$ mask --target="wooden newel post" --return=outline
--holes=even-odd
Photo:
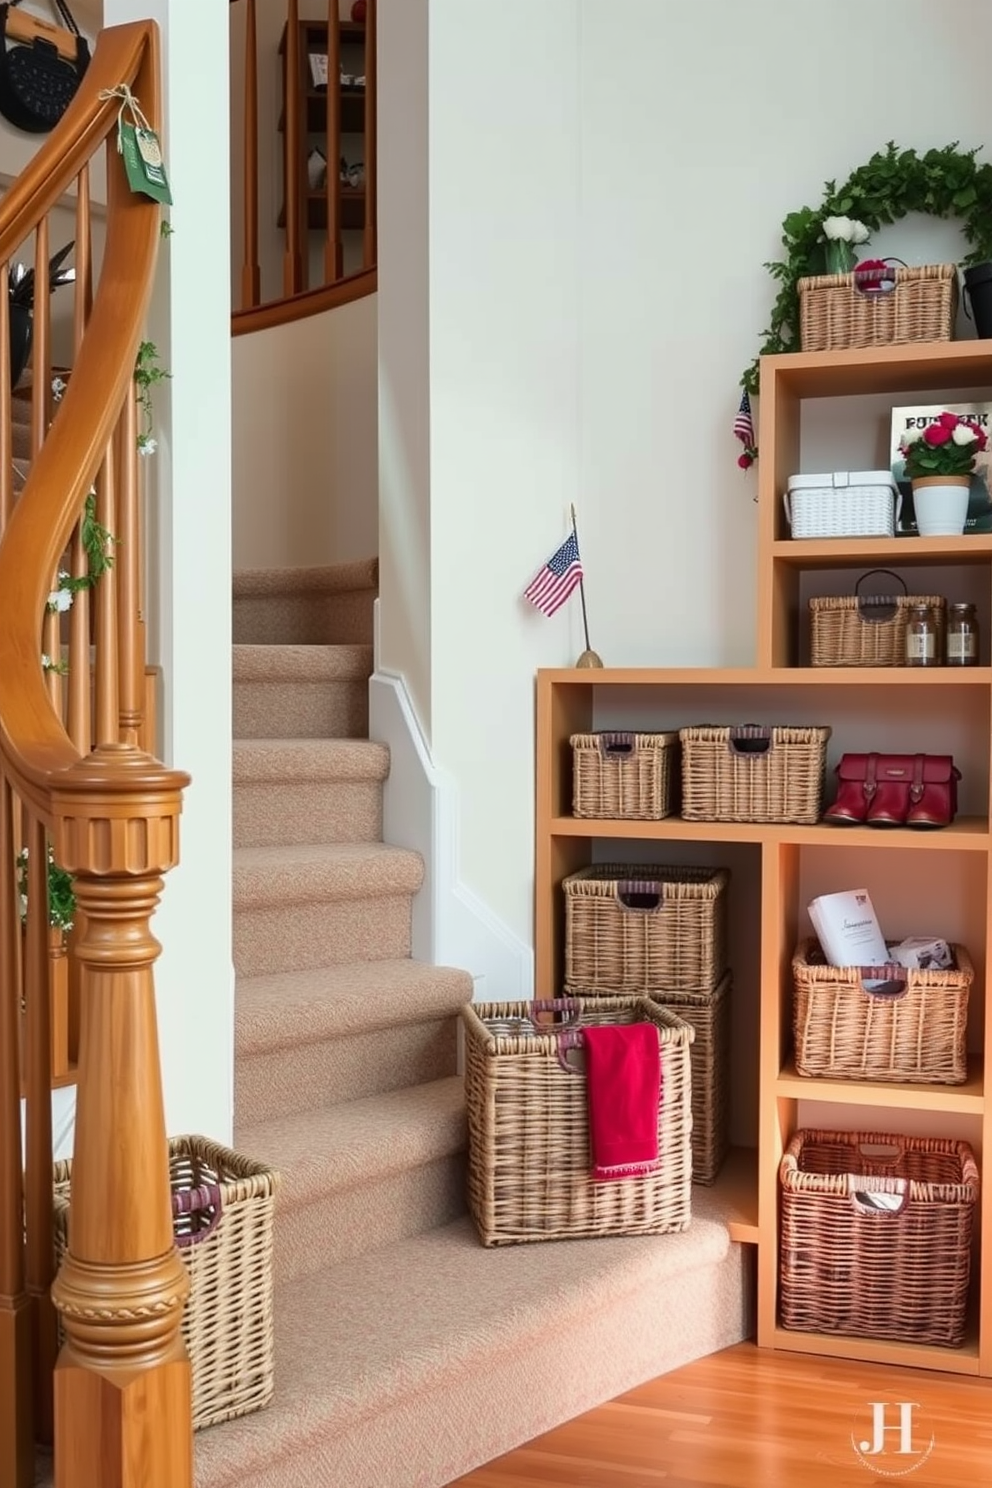
[[[131,746],[102,745],[64,774],[53,792],[55,860],[72,873],[85,931],[76,949],[81,962],[81,1024],[68,1251],[52,1291],[67,1336],[55,1372],[55,1488],[192,1488],[191,1372],[179,1329],[189,1281],[174,1244],[153,974],[160,947],[149,929],[166,871],[177,863],[181,792],[189,779]]]

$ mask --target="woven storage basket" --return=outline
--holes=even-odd
[[[811,643],[811,666],[905,666],[905,638],[910,606],[927,605],[933,610],[939,628],[943,625],[945,602],[942,597],[930,595],[853,595],[810,599]]]
[[[890,470],[881,471],[841,472],[790,477],[784,505],[792,539],[802,539],[859,536],[895,536],[897,513],[901,500]]]
[[[633,819],[656,820],[671,815],[678,734],[674,732],[652,734],[602,732],[572,735],[570,742],[573,752],[573,815],[580,818]]]
[[[747,725],[739,727],[702,726],[682,729],[682,815],[686,820],[711,821],[812,824],[820,818],[827,742],[832,731],[827,727],[767,727]]]
[[[657,1026],[661,1049],[662,1095],[659,1111],[659,1172],[612,1182],[594,1182],[590,1176],[590,1150],[586,1087],[580,1049],[562,1057],[576,1068],[562,1068],[556,1034],[515,1031],[516,1022],[530,1019],[532,1003],[469,1004],[462,1011],[466,1051],[465,1083],[469,1136],[468,1199],[484,1246],[579,1237],[665,1233],[684,1230],[690,1222],[691,1129],[689,1052],[693,1029],[648,999],[576,999],[579,1023],[594,1024],[651,1021]]]
[[[725,891],[730,876],[726,869],[605,864],[582,870],[562,881],[565,898],[565,987],[569,993],[576,989],[608,989],[626,997],[662,988],[675,991],[712,992],[726,968]]]
[[[975,973],[965,948],[954,945],[955,968],[927,969],[835,967],[823,964],[818,942],[811,938],[798,945],[792,964],[794,987],[793,1020],[796,1067],[799,1075],[823,1078],[908,1083],[961,1084],[967,1079],[966,1039],[969,989]],[[863,981],[890,977],[901,992],[866,991]]]
[[[272,1245],[275,1198],[278,1173],[205,1138],[190,1136],[173,1139],[168,1145],[176,1243],[190,1277],[191,1289],[182,1320],[182,1331],[191,1362],[193,1426],[196,1430],[258,1410],[269,1402],[274,1390]],[[69,1193],[72,1163],[64,1160],[54,1167],[54,1208],[56,1264],[67,1251],[70,1219]]]
[[[779,1299],[781,1324],[788,1329],[951,1346],[961,1345],[964,1337],[970,1266],[972,1225],[979,1184],[977,1166],[971,1149],[964,1141],[808,1130],[795,1133],[780,1164],[781,1209]],[[891,1210],[880,1195],[893,1195]]]
[[[958,278],[955,264],[893,269],[895,288],[888,292],[869,294],[857,287],[856,272],[800,278],[797,285],[800,308],[800,330],[802,351],[824,351],[919,342],[952,340],[958,300]]]
[[[693,1029],[695,1036],[690,1050],[692,1127],[692,1182],[708,1185],[715,1181],[728,1150],[729,1094],[730,1010],[731,974],[727,971],[713,993],[654,991],[650,995],[652,1001],[667,1008]],[[602,998],[611,995],[609,988],[581,989],[576,995]]]

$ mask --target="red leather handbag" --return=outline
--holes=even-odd
[[[936,828],[948,825],[954,818],[957,807],[957,782],[961,777],[950,756],[869,754],[846,753],[836,768],[839,784],[836,801],[824,812],[824,820],[837,824],[858,824]]]

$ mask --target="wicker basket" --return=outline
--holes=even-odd
[[[591,1236],[654,1234],[685,1230],[690,1220],[690,1047],[693,1031],[671,1013],[646,999],[592,999],[576,1000],[580,1023],[593,1024],[651,1021],[658,1027],[662,1066],[662,1097],[659,1110],[659,1170],[647,1176],[597,1183],[591,1180],[586,1085],[581,1070],[581,1049],[567,1057],[568,1068],[559,1061],[559,1038],[553,1033],[518,1032],[517,1021],[529,1019],[531,1003],[471,1004],[462,1009],[466,1049],[465,1084],[469,1134],[468,1203],[484,1246]]]
[[[964,1141],[808,1130],[794,1134],[780,1164],[781,1212],[779,1298],[781,1324],[788,1329],[950,1346],[960,1346],[964,1338],[970,1267],[972,1225],[978,1190],[978,1171],[972,1151]]]
[[[573,816],[582,818],[659,820],[671,814],[678,734],[674,732],[652,734],[603,732],[573,735],[570,741],[573,752]]]
[[[705,726],[682,729],[682,816],[687,820],[710,821],[811,824],[820,819],[827,743],[832,731],[827,727],[767,727],[747,725],[736,728]]]
[[[565,986],[569,994],[576,989],[609,989],[626,996],[647,993],[659,988],[681,992],[712,992],[726,968],[725,891],[730,876],[726,869],[605,864],[582,870],[562,881],[565,898]]]
[[[191,1362],[193,1426],[196,1430],[258,1410],[269,1402],[274,1390],[272,1244],[277,1173],[206,1138],[191,1136],[173,1139],[168,1145],[176,1241],[192,1285],[183,1316],[182,1331]],[[72,1163],[64,1160],[54,1167],[54,1202],[56,1265],[67,1251],[70,1216],[69,1193]]]
[[[796,1068],[800,1075],[822,1078],[907,1083],[961,1084],[967,1079],[966,1037],[969,989],[975,973],[965,948],[954,945],[955,968],[939,969],[870,968],[838,967],[823,964],[817,940],[809,939],[798,945],[792,964],[794,987],[793,1020]],[[862,981],[889,976],[900,991],[866,991]]]
[[[910,608],[915,605],[926,605],[933,609],[939,630],[944,624],[945,600],[933,595],[856,595],[814,598],[809,601],[811,625],[811,665],[816,666],[854,666],[889,667],[906,665],[905,640]]]
[[[887,293],[867,293],[858,288],[856,272],[801,278],[798,283],[802,351],[825,351],[920,342],[952,340],[958,301],[958,276],[955,264],[892,269],[896,287]]]

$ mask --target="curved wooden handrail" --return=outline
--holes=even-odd
[[[52,704],[38,660],[38,623],[53,572],[96,475],[128,389],[151,288],[160,227],[160,207],[150,199],[131,194],[118,171],[110,171],[108,185],[108,228],[101,284],[59,415],[37,456],[0,546],[0,590],[5,602],[0,633],[0,749],[10,781],[43,821],[50,821],[52,779],[80,758]],[[83,88],[36,157],[4,197],[0,214],[0,263],[34,231],[116,126],[120,102],[99,95],[123,83],[132,88],[150,117],[158,116],[158,30],[148,22],[138,22],[101,32]]]
[[[232,336],[237,336],[293,322],[354,302],[377,291],[377,268],[372,268],[320,287],[249,309],[232,312],[231,322]]]

